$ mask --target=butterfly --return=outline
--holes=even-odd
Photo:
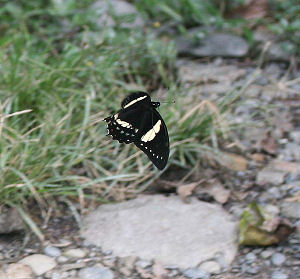
[[[167,128],[161,116],[156,109],[156,108],[160,106],[160,102],[152,102],[149,94],[142,92],[134,92],[127,96],[121,103],[121,109],[116,113],[104,119],[107,123],[108,136],[112,136],[113,139],[126,144],[133,143],[146,154],[156,167],[160,170],[164,169],[168,161],[169,153],[169,138]]]

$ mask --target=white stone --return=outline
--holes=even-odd
[[[202,202],[195,199],[188,204],[183,203],[178,197],[167,197],[160,195],[154,196],[141,196],[137,199],[115,204],[102,205],[95,211],[86,217],[84,221],[86,227],[82,233],[89,243],[101,246],[103,250],[113,250],[116,256],[126,257],[127,256],[137,256],[142,259],[149,260],[154,259],[164,265],[170,265],[175,264],[182,268],[187,268],[195,266],[216,256],[221,254],[222,261],[225,265],[229,265],[234,258],[237,251],[237,226],[236,222],[232,221],[232,217],[218,205]]]
[[[57,257],[61,255],[61,250],[59,248],[51,246],[46,246],[44,249],[44,253],[49,256],[53,257]]]
[[[6,269],[6,272],[3,272],[3,279],[11,278],[14,279],[22,279],[26,278],[27,279],[31,279],[35,278],[35,277],[31,268],[28,266],[24,264],[18,263],[12,263],[11,265],[10,263]],[[0,277],[2,279],[1,274]]]
[[[78,248],[74,248],[76,249],[69,249],[64,252],[64,255],[68,257],[75,258],[82,258],[86,256],[86,251],[82,249]]]
[[[36,275],[41,275],[52,269],[56,266],[56,263],[54,259],[48,256],[40,254],[35,254],[26,257],[21,260],[20,263],[30,266],[33,271]]]
[[[200,269],[211,274],[217,274],[221,272],[221,266],[218,262],[214,261],[207,261],[205,262],[200,265]]]

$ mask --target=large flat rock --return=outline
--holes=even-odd
[[[113,250],[114,254],[122,257],[135,255],[143,259],[151,260],[154,259],[162,264],[171,265],[176,265],[182,268],[193,267],[209,259],[217,260],[224,267],[230,265],[234,258],[237,251],[237,224],[233,221],[231,216],[218,205],[193,200],[188,204],[183,203],[177,196],[167,197],[160,195],[153,196],[141,196],[137,199],[115,204],[102,205],[98,209],[87,216],[84,221],[84,228],[81,235],[90,243],[100,246],[105,250]]]

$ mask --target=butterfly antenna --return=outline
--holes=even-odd
[[[160,101],[160,103],[165,103],[169,104],[173,103],[174,104],[175,103],[175,99],[172,99],[172,101]]]

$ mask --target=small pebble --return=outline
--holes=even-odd
[[[252,263],[255,262],[256,258],[257,260],[257,256],[253,253],[252,252],[248,253],[245,257],[245,258],[248,263]]]
[[[248,266],[245,271],[246,271],[246,273],[253,275],[258,274],[260,270],[260,267],[259,266],[255,266],[251,267],[253,266]]]
[[[95,266],[93,267],[89,267],[81,269],[78,274],[80,279],[112,279],[114,278],[114,274],[110,269],[106,268],[102,268]]]
[[[271,276],[271,279],[287,279],[288,277],[289,276],[285,273],[281,271],[274,271]]]
[[[186,270],[185,269],[184,274],[185,276],[191,279],[208,279],[210,278],[210,274],[205,271],[202,270],[197,268],[190,268]]]
[[[51,257],[41,254],[33,254],[22,259],[22,260],[19,262],[31,267],[34,273],[39,276],[47,272],[48,271],[53,269],[56,265],[56,264],[55,260]]]
[[[61,250],[59,248],[51,246],[46,246],[44,249],[44,253],[49,256],[53,257],[57,257],[61,255]]]
[[[126,257],[120,257],[120,259],[119,259],[122,264],[123,265],[128,269],[132,269],[134,266],[135,261],[136,263],[137,257],[135,256],[128,256]]]
[[[85,257],[87,253],[86,252],[85,250],[78,248],[74,248],[76,249],[70,249],[65,251],[64,254],[65,256],[73,258],[81,258]]]
[[[61,279],[60,273],[59,273],[56,271],[55,270],[52,274],[51,279]]]
[[[55,260],[59,263],[64,263],[68,262],[69,259],[67,257],[63,256],[60,256]]]
[[[260,254],[261,258],[266,259],[270,258],[273,253],[273,251],[269,250],[265,250]]]
[[[151,266],[152,264],[152,262],[147,260],[139,260],[134,264],[138,267],[144,269]]]
[[[295,253],[297,254],[294,254],[295,259],[300,259],[300,253]]]
[[[281,253],[276,253],[272,255],[271,260],[273,265],[278,266],[282,265],[285,261],[286,260],[285,256]]]

